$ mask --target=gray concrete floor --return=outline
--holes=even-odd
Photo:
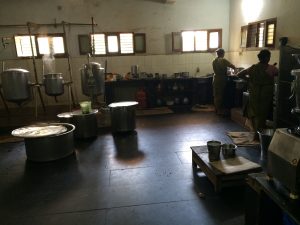
[[[198,112],[196,113],[185,113],[146,117],[137,117],[137,131],[121,135],[112,135],[110,131],[99,131],[98,138],[75,142],[76,150],[74,155],[53,162],[37,163],[26,160],[26,156],[24,142],[0,144],[0,210],[1,224],[6,225],[77,225],[126,225],[192,225],[196,224],[207,225],[239,225],[244,223],[244,187],[227,188],[217,195],[213,190],[213,186],[203,173],[199,173],[195,178],[192,171],[190,146],[205,145],[208,140],[216,139],[226,143],[231,141],[226,135],[226,131],[244,131],[242,127],[228,119],[219,117],[210,112]],[[244,156],[259,163],[260,157],[260,148],[239,148],[238,151]],[[199,197],[199,193],[203,193],[205,198]]]

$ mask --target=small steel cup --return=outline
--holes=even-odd
[[[216,161],[220,160],[220,154],[221,146],[221,142],[219,141],[212,140],[207,142],[208,154],[209,161]]]
[[[233,144],[223,144],[222,147],[222,154],[225,159],[230,158],[236,157],[235,156],[235,151],[236,153],[237,146]]]

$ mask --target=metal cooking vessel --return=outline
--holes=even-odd
[[[96,137],[98,132],[97,119],[96,115],[99,111],[97,109],[93,109],[90,113],[86,114],[82,114],[81,110],[77,110],[72,112],[68,112],[59,114],[56,116],[58,117],[60,122],[73,124],[76,128],[74,132],[74,137],[79,139],[83,138],[87,138]]]
[[[42,162],[55,160],[66,157],[74,152],[73,131],[75,130],[75,126],[71,124],[65,123],[52,123],[48,125],[63,125],[67,128],[66,132],[56,135],[34,138],[24,138],[27,158],[30,160],[35,161]]]
[[[285,128],[278,128],[275,132],[268,149],[268,167],[267,171],[269,176],[276,179],[288,189],[290,198],[295,198],[299,197],[300,191],[300,150],[300,138],[292,134]]]
[[[28,71],[24,69],[12,68],[13,69],[8,69],[2,72],[1,75],[1,80],[3,92],[3,96],[5,100],[17,103],[19,104],[24,101],[28,100],[31,96],[29,80],[29,71]]]
[[[122,132],[131,131],[135,130],[136,126],[135,115],[136,117],[135,111],[138,104],[138,102],[132,101],[128,102],[118,102],[112,103],[109,105],[111,117],[111,124],[112,132]]]
[[[95,62],[90,62],[92,63],[85,64],[83,69],[81,69],[81,81],[82,93],[87,96],[96,96],[100,95],[104,93],[104,79],[105,81],[104,73],[104,69],[103,67],[102,69],[100,64]]]
[[[45,91],[47,95],[54,96],[58,96],[63,94],[64,92],[64,82],[63,78],[62,73],[52,73],[48,74],[45,74],[43,79],[43,83],[45,87]]]

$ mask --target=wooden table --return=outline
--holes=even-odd
[[[208,178],[212,183],[216,192],[220,192],[223,187],[227,187],[246,184],[245,179],[249,173],[254,173],[259,172],[263,169],[261,167],[252,169],[245,170],[237,172],[231,173],[224,173],[220,171],[215,168],[209,163],[208,156],[208,151],[206,146],[193,146],[191,147],[192,151],[192,165],[194,173],[195,173],[200,169]],[[221,155],[221,159],[223,159],[222,157]]]

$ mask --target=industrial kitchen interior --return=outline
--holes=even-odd
[[[300,224],[300,57],[299,1],[295,0],[94,0],[45,1],[11,0],[2,2],[0,13],[0,214],[2,225],[143,225],[291,225]]]

